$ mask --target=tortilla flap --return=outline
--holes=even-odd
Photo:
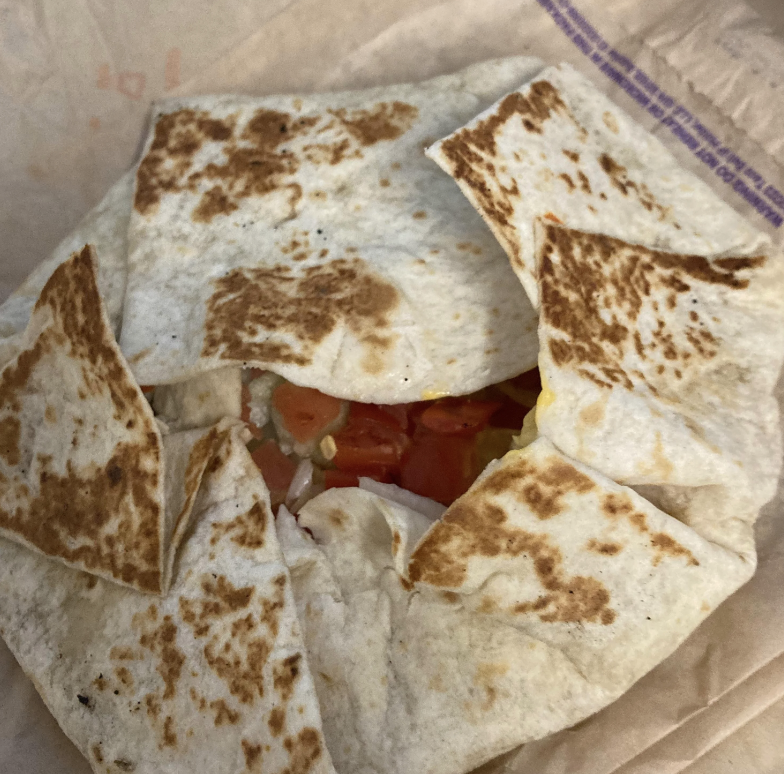
[[[635,122],[587,79],[566,63],[546,69],[519,90],[509,94],[458,131],[436,143],[426,152],[455,180],[498,237],[534,305],[539,304],[534,257],[533,224],[536,218],[547,217],[574,227],[678,253],[706,255],[732,251],[744,255],[756,255],[771,243],[694,175],[683,168],[661,142]]]
[[[671,490],[667,510],[682,516],[720,522],[725,516],[747,522],[744,543],[753,551],[752,523],[760,507],[774,495],[782,460],[777,406],[773,391],[784,357],[784,264],[779,254],[748,256],[726,255],[706,257],[665,252],[541,221],[536,226],[540,304],[540,368],[546,388],[536,407],[538,430],[566,453],[627,485],[663,485],[676,488],[721,487],[709,503],[701,491],[699,507],[675,504]],[[740,535],[734,527],[731,536],[710,535],[738,551]]]
[[[665,657],[720,603],[752,575],[754,563],[707,541],[633,492],[561,454],[545,438],[492,464],[474,486],[434,524],[405,507],[358,489],[329,490],[308,503],[299,514],[299,528],[283,510],[278,516],[278,532],[289,565],[323,716],[325,734],[337,768],[344,774],[371,772],[382,774],[461,774],[520,744],[572,725],[611,702]]]
[[[58,267],[44,286],[25,333],[22,350],[0,373],[0,534],[68,564],[143,591],[159,593],[163,590],[164,524],[163,460],[161,439],[152,411],[131,374],[116,343],[97,288],[92,249],[88,246]]]
[[[263,772],[267,774],[328,774],[333,771],[322,735],[318,707],[301,638],[287,572],[277,541],[266,488],[236,431],[223,428],[220,443],[213,446],[195,505],[191,531],[183,544],[170,594],[157,600],[50,561],[0,538],[0,632],[67,735],[89,760],[96,774],[166,774]]]
[[[533,367],[536,358],[535,315],[495,239],[457,189],[423,154],[423,147],[461,124],[540,68],[539,60],[516,58],[479,64],[458,73],[417,84],[329,94],[260,97],[194,97],[159,104],[138,170],[129,233],[129,275],[120,344],[140,384],[171,384],[226,365],[250,365],[275,371],[296,383],[364,402],[405,402],[436,393],[468,393]]]

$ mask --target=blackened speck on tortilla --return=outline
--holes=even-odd
[[[85,706],[89,704],[89,698],[86,696],[79,694],[77,694],[77,698],[80,703]]]

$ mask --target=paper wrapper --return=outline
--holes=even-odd
[[[0,299],[10,293],[134,160],[143,137],[151,101],[162,96],[232,91],[252,94],[328,90],[424,79],[487,58],[523,53],[537,55],[549,62],[570,61],[666,143],[681,161],[782,245],[784,241],[784,45],[768,35],[757,17],[738,0],[706,2],[619,0],[402,0],[378,4],[363,0],[269,0],[252,4],[226,0],[139,4],[116,0],[101,4],[62,3],[57,0],[23,0],[0,6],[0,193],[3,215],[0,248]],[[784,499],[767,506],[757,531],[760,560],[756,577],[724,604],[670,657],[612,706],[575,727],[512,752],[480,769],[485,774],[676,774],[769,773],[784,768],[784,746],[777,733],[784,718],[784,607],[779,601],[784,582]],[[4,646],[0,642],[0,772],[86,774],[91,769],[63,735]]]

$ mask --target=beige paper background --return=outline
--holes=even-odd
[[[661,137],[683,161],[737,208],[749,213],[748,206],[579,52],[537,0],[395,0],[269,0],[252,3],[198,0],[187,4],[40,0],[0,1],[0,299],[6,296],[130,165],[140,145],[151,100],[167,95],[233,91],[256,94],[333,89],[426,78],[489,57],[530,52],[551,61],[570,60]],[[716,612],[672,657],[649,674],[618,702],[577,727],[524,747],[481,770],[513,774],[675,774],[723,774],[728,771],[757,774],[784,770],[784,743],[776,743],[784,710],[784,616],[779,590],[784,586],[784,506],[780,500],[768,507],[758,529],[760,567],[754,579]],[[784,46],[740,0],[701,1],[571,0],[607,42],[642,68],[746,161],[784,192]],[[86,774],[90,768],[63,735],[0,642],[0,772]],[[784,3],[754,0],[767,13],[784,28]],[[566,14],[567,0],[554,0],[554,6]],[[782,244],[783,227],[770,232]]]

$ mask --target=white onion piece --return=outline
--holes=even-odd
[[[359,484],[360,488],[402,505],[432,520],[438,520],[447,508],[443,505],[429,498],[424,497],[411,492],[394,484],[387,484],[378,482],[373,479],[365,477],[359,477]]]
[[[314,464],[308,459],[304,459],[300,461],[286,495],[285,502],[289,506],[295,503],[312,485],[314,470]]]
[[[269,422],[271,397],[275,387],[284,380],[272,372],[265,372],[247,384],[250,395],[249,408],[249,419],[257,428],[262,428]]]

